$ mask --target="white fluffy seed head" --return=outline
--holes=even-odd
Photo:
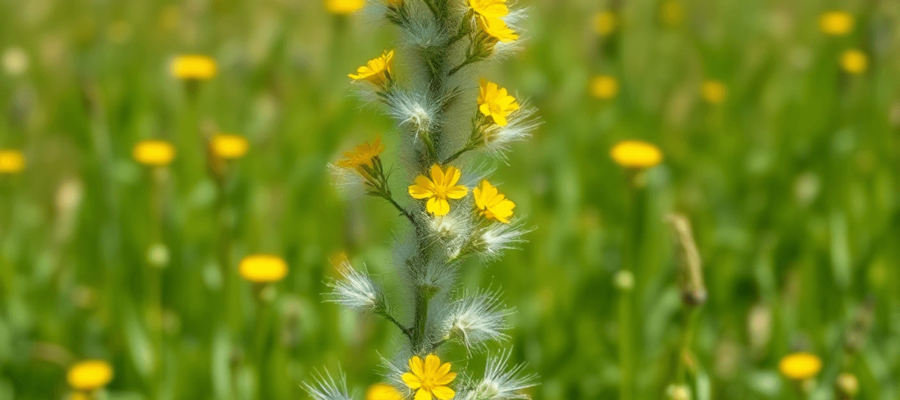
[[[505,250],[514,249],[520,244],[526,241],[521,237],[532,229],[525,229],[516,220],[509,224],[495,223],[481,230],[472,245],[475,252],[479,254],[484,261],[494,261],[500,258]]]
[[[540,122],[534,118],[535,109],[529,107],[525,104],[522,104],[521,108],[510,115],[506,126],[492,125],[484,131],[484,150],[490,155],[502,161],[506,162],[506,154],[509,149],[509,145],[515,142],[522,141],[529,139],[536,128],[540,126]]]
[[[431,244],[443,248],[450,259],[455,259],[460,253],[463,247],[468,240],[473,228],[472,224],[473,218],[471,207],[466,207],[463,203],[453,208],[449,214],[442,216],[426,216],[426,222],[429,229],[428,232],[431,237]]]
[[[515,311],[504,308],[499,298],[499,294],[486,291],[479,291],[473,295],[456,301],[450,305],[448,314],[444,321],[445,336],[449,339],[458,340],[464,344],[469,351],[483,349],[488,341],[502,341],[508,337],[503,331],[507,329],[506,318]]]
[[[348,392],[346,382],[346,378],[344,374],[339,372],[337,380],[333,377],[325,369],[324,373],[318,373],[318,376],[314,376],[313,383],[304,383],[303,387],[313,400],[352,400],[352,396]]]
[[[354,269],[350,263],[346,261],[337,266],[342,277],[342,279],[332,281],[328,284],[332,288],[332,292],[328,294],[328,301],[340,304],[353,310],[364,312],[375,312],[386,309],[386,305],[384,300],[384,296],[372,280],[365,274]]]
[[[522,393],[523,390],[537,385],[537,375],[522,373],[526,365],[522,364],[507,366],[511,355],[511,348],[488,357],[484,378],[476,383],[475,388],[466,395],[465,400],[497,400],[530,399],[527,394]]]
[[[429,97],[424,93],[395,90],[388,96],[387,102],[389,113],[401,126],[407,126],[417,139],[421,133],[429,132],[435,124],[435,115],[437,115],[437,104],[433,101],[429,101]]]

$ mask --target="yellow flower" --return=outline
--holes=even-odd
[[[661,150],[654,145],[646,142],[629,140],[617,143],[613,148],[611,152],[611,156],[616,163],[627,168],[641,169],[653,167],[661,162],[663,157]]]
[[[516,32],[509,28],[503,20],[498,18],[487,18],[479,15],[478,20],[479,27],[487,34],[498,41],[505,43],[509,43],[517,40],[519,36]]]
[[[507,0],[468,0],[468,3],[471,9],[480,15],[486,18],[500,18],[509,14],[509,10],[506,4]]]
[[[101,388],[107,385],[113,379],[113,369],[107,362],[99,360],[85,360],[77,363],[69,368],[67,375],[67,382],[74,389],[85,392],[90,392]]]
[[[502,194],[498,190],[495,186],[491,185],[487,180],[483,180],[480,185],[473,190],[473,194],[477,208],[482,211],[482,215],[486,218],[496,220],[503,223],[509,223],[515,207],[515,203],[508,199]]]
[[[841,11],[830,11],[821,15],[819,21],[820,28],[823,33],[834,36],[842,36],[848,34],[853,30],[855,22],[854,18],[851,14]]]
[[[822,367],[822,361],[815,355],[808,353],[792,353],[781,359],[778,366],[781,374],[790,379],[800,381],[808,379],[817,375]]]
[[[480,92],[478,100],[479,110],[484,116],[492,118],[495,123],[500,126],[506,126],[508,123],[507,117],[513,112],[519,109],[520,107],[515,98],[509,95],[505,88],[499,88],[497,84],[486,80],[482,79],[480,83]]]
[[[391,74],[394,52],[393,50],[385,51],[382,56],[378,57],[367,62],[366,66],[362,66],[357,69],[357,74],[349,74],[348,76],[354,80],[366,80],[378,86],[383,86],[391,80]]]
[[[25,166],[25,160],[23,155],[20,151],[14,150],[0,150],[0,174],[13,174],[21,172]]]
[[[381,383],[376,383],[369,387],[366,393],[366,400],[402,400],[403,398],[402,394],[395,388],[393,386]]]
[[[727,88],[724,83],[716,80],[706,80],[701,86],[701,94],[703,99],[707,102],[713,104],[718,104],[723,102],[727,96]]]
[[[596,98],[605,100],[614,98],[619,93],[619,84],[616,78],[606,75],[601,75],[592,78],[589,84],[589,90],[591,95]]]
[[[183,55],[173,59],[170,69],[172,74],[175,78],[189,80],[207,80],[215,77],[217,70],[216,62],[210,57],[202,55]]]
[[[664,24],[671,26],[677,26],[682,23],[684,16],[684,12],[681,3],[676,0],[668,0],[662,4],[661,13],[661,19]]]
[[[446,171],[436,164],[431,167],[430,174],[430,179],[423,175],[419,175],[415,180],[415,184],[408,187],[408,191],[411,196],[416,199],[428,199],[426,206],[426,210],[430,213],[436,216],[442,216],[448,214],[450,209],[448,199],[460,199],[464,197],[468,194],[468,188],[457,184],[461,176],[461,171],[453,166],[448,166]]]
[[[325,0],[324,3],[326,9],[329,13],[337,15],[349,15],[363,8],[365,4],[365,0]]]
[[[618,24],[617,15],[611,11],[603,11],[593,15],[593,27],[596,33],[602,36],[607,36],[614,32]]]
[[[451,400],[455,395],[455,391],[447,386],[456,378],[457,374],[450,371],[451,367],[451,363],[445,363],[441,364],[440,358],[433,354],[429,354],[424,361],[418,356],[412,357],[409,361],[410,372],[404,373],[401,378],[410,389],[416,391],[415,400],[432,400],[434,396],[440,400]]]
[[[134,146],[133,153],[133,157],[138,163],[150,166],[164,166],[170,164],[175,157],[176,152],[174,147],[168,142],[160,140],[144,140],[139,142]]]
[[[364,165],[370,168],[374,168],[374,159],[380,155],[384,151],[385,147],[381,142],[381,137],[377,137],[371,144],[365,142],[357,146],[354,151],[344,153],[345,158],[335,163],[338,167],[354,169],[359,169]]]
[[[218,157],[228,160],[233,160],[241,158],[247,153],[249,146],[247,139],[242,136],[231,134],[218,134],[213,136],[211,144],[213,150]]]
[[[277,256],[264,254],[257,254],[244,257],[239,264],[239,275],[250,282],[259,283],[278,282],[288,274],[288,267],[284,260]]]
[[[861,74],[867,71],[868,65],[868,58],[862,51],[853,49],[854,50],[846,50],[841,56],[840,63],[843,70],[850,74]]]

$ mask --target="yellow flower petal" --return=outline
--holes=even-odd
[[[441,365],[441,361],[439,357],[433,354],[429,354],[425,360],[425,364],[424,371],[426,376],[430,376],[434,377],[438,369]]]
[[[88,360],[79,362],[72,366],[67,372],[67,381],[71,387],[77,390],[88,392],[96,390],[105,386],[113,379],[113,370],[110,364],[101,360]]]
[[[410,389],[415,390],[422,386],[421,380],[417,376],[412,373],[405,373],[400,377],[403,381]]]
[[[408,190],[411,197],[418,199],[423,199],[428,198],[434,196],[434,190],[435,186],[433,182],[426,177],[421,175],[416,178],[414,185],[409,186]]]
[[[464,186],[455,186],[450,188],[446,192],[446,196],[451,199],[460,199],[465,197],[468,193],[468,188]]]
[[[414,398],[414,400],[433,400],[433,398],[430,392],[423,389],[419,389],[416,394]]]
[[[436,216],[441,216],[445,215],[449,213],[449,203],[447,200],[438,198],[437,197],[433,197],[428,200],[426,207],[426,210],[430,213]]]
[[[457,373],[453,372],[444,373],[440,378],[435,380],[435,384],[442,386],[446,385],[452,382],[457,377]],[[451,364],[446,363],[447,369],[449,370]],[[443,370],[443,365],[442,368]]]
[[[445,182],[445,175],[441,167],[436,164],[432,166],[430,171],[431,179],[437,187],[447,186]]]
[[[413,356],[409,361],[409,366],[411,371],[415,376],[420,377],[424,377],[423,366],[423,360],[417,356]]]
[[[448,387],[444,386],[438,386],[433,389],[432,392],[434,396],[441,400],[448,400],[452,399],[455,395],[455,391],[454,391]]]

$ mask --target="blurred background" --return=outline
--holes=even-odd
[[[528,391],[536,399],[604,399],[619,397],[617,306],[620,292],[615,283],[631,233],[640,231],[639,263],[634,266],[636,399],[664,398],[677,377],[676,364],[689,365],[689,385],[698,399],[899,399],[900,374],[900,245],[900,78],[900,2],[833,0],[739,2],[722,0],[602,1],[521,0],[529,10],[523,51],[484,73],[538,108],[543,124],[532,140],[514,145],[508,163],[496,163],[495,177],[534,230],[522,248],[487,266],[473,260],[464,265],[461,285],[501,288],[517,312],[510,320],[513,357],[541,376],[542,384]],[[400,221],[390,207],[375,199],[349,198],[338,191],[326,166],[359,142],[383,135],[387,165],[395,161],[398,138],[391,120],[353,96],[347,74],[395,44],[396,30],[368,11],[336,16],[320,0],[56,1],[0,1],[0,149],[22,152],[25,168],[5,168],[0,179],[0,399],[65,399],[72,393],[65,372],[76,360],[101,359],[113,366],[114,377],[97,399],[305,399],[300,385],[318,368],[342,369],[359,395],[379,379],[377,363],[396,348],[396,327],[322,302],[327,279],[337,275],[329,260],[344,254],[376,275],[391,277],[391,236]],[[709,299],[698,309],[689,354],[681,357],[686,317],[678,277],[678,253],[664,217],[673,211],[689,217],[703,262]],[[664,163],[647,171],[645,202],[631,201],[627,173],[608,157],[613,144],[624,139],[644,139],[662,148]],[[241,257],[257,253],[277,254],[287,262],[290,274],[261,297],[248,281],[222,289]],[[209,171],[203,134],[234,133],[249,140],[249,152],[228,165],[226,180]],[[212,56],[219,71],[213,79],[189,85],[169,74],[172,58],[186,53]],[[779,374],[778,361],[793,350],[813,353],[823,361],[821,373],[804,383],[793,382]],[[171,141],[178,154],[167,168],[149,168],[132,159],[133,146],[145,138]],[[835,385],[849,373],[857,380],[856,398]],[[853,26],[822,20],[823,12],[846,12]],[[222,326],[215,315],[225,308],[233,318]],[[632,217],[639,206],[643,217],[637,230]]]

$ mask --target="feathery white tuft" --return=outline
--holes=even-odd
[[[314,382],[310,383],[304,383],[303,387],[314,400],[352,400],[352,396],[348,392],[346,382],[346,378],[343,373],[339,373],[339,379],[334,379],[326,369],[324,373],[319,373],[318,377],[314,377]]]
[[[419,134],[428,132],[432,129],[439,106],[434,102],[428,100],[428,96],[418,93],[412,93],[404,91],[395,90],[389,96],[387,101],[389,114],[398,121],[401,126],[405,125],[409,126],[415,137],[418,138]]]
[[[343,279],[331,281],[329,284],[332,290],[328,297],[327,301],[338,303],[356,311],[367,312],[374,312],[384,308],[385,304],[383,296],[381,292],[367,275],[356,270],[352,266],[349,262],[344,262],[338,267]]]
[[[451,259],[455,259],[460,253],[471,233],[473,217],[471,211],[472,207],[465,207],[462,203],[459,206],[452,208],[450,213],[444,216],[428,217],[427,224],[429,230],[429,234],[432,238],[433,244],[440,245]]]
[[[536,386],[538,376],[534,374],[523,374],[525,364],[519,364],[511,367],[507,366],[512,350],[508,349],[488,358],[484,378],[476,384],[475,388],[466,394],[464,400],[498,400],[529,399],[528,394],[520,393],[524,389]]]
[[[507,126],[491,125],[484,133],[484,146],[485,151],[494,157],[505,162],[507,158],[505,154],[508,150],[511,143],[519,141],[523,141],[531,137],[531,132],[540,126],[540,122],[533,118],[535,109],[527,107],[527,104],[522,104],[521,108],[510,115]]]
[[[472,296],[461,299],[450,305],[450,312],[445,321],[445,331],[447,336],[452,339],[458,339],[462,341],[468,350],[482,348],[487,342],[492,340],[501,341],[508,337],[502,331],[508,328],[505,319],[515,311],[504,308],[499,299],[499,294],[486,291],[479,291]]]
[[[476,252],[486,261],[492,261],[500,258],[502,254],[505,250],[514,249],[520,244],[526,241],[521,237],[533,229],[523,229],[520,223],[515,221],[509,224],[494,223],[480,232],[473,245]]]

